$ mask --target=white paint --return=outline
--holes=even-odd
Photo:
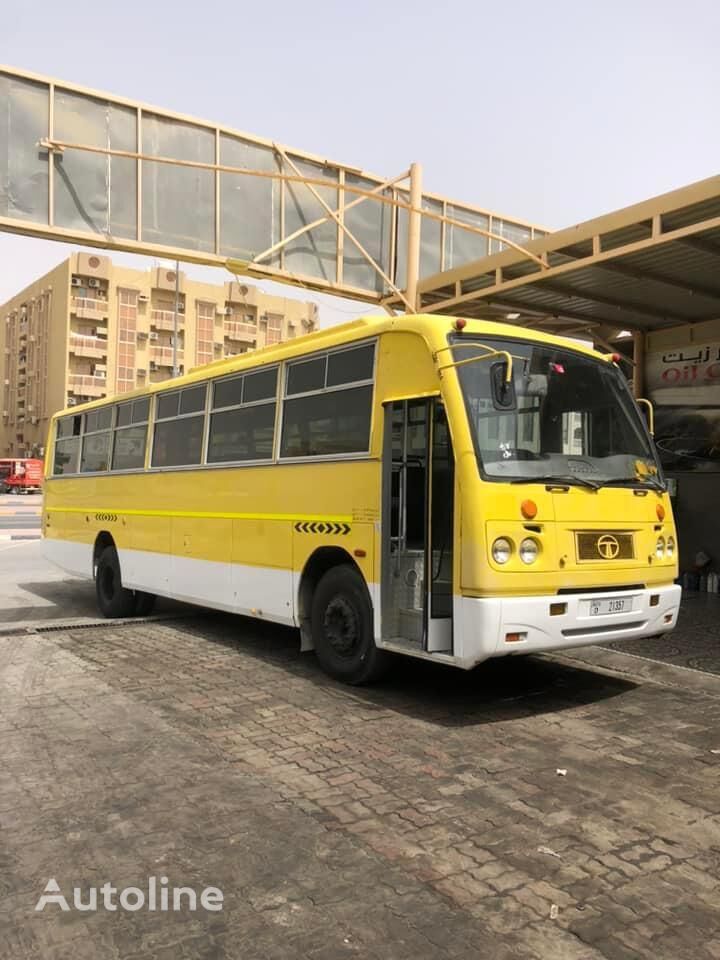
[[[514,653],[539,653],[606,642],[655,636],[672,630],[676,624],[680,605],[681,589],[677,584],[640,590],[594,593],[551,595],[531,597],[485,598],[454,597],[455,622],[454,626],[455,662],[466,670],[491,657],[510,655]],[[633,608],[630,612],[594,617],[589,615],[589,601],[599,597],[603,599],[633,597]],[[550,617],[550,604],[567,603],[567,614]],[[526,640],[507,644],[504,637],[510,633],[526,633]],[[652,595],[660,596],[658,605],[651,608],[649,601]],[[669,623],[663,622],[666,615],[672,616]]]
[[[44,538],[43,543],[43,552],[46,558],[57,566],[66,571],[82,578],[93,579],[93,546],[90,544],[51,538]]]
[[[195,604],[296,626],[293,598],[293,578],[291,570],[219,562],[146,551],[118,550],[124,586]]]

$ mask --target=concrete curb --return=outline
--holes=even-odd
[[[562,661],[572,665],[584,665],[635,680],[700,692],[712,696],[720,698],[720,676],[680,665],[675,665],[597,646],[592,646],[585,648],[552,655],[552,659]]]

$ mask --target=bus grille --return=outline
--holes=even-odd
[[[609,531],[594,531],[576,533],[577,551],[578,561],[602,561],[634,559],[633,537],[631,533],[625,533]]]

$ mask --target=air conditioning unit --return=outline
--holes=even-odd
[[[143,302],[141,303],[147,302],[150,300],[149,296],[144,294],[139,294],[137,300],[138,298],[138,302]]]
[[[145,331],[137,331],[136,336],[138,340],[144,340],[148,339],[149,334]]]
[[[183,314],[185,313],[185,304],[180,302],[179,302],[177,307],[178,313]]]
[[[99,288],[101,284],[100,283],[99,279],[95,278],[90,278],[88,281],[88,286],[92,288]]]
[[[29,404],[27,408],[28,411],[31,412],[34,410],[34,406],[31,404]]]
[[[69,397],[67,401],[67,406],[75,406],[77,403],[77,399],[74,397]]]
[[[137,368],[135,373],[139,376],[145,376],[146,372],[146,368]]]
[[[153,372],[157,370],[157,365],[155,362],[151,361],[149,367],[150,371]]]
[[[150,332],[149,335],[149,339],[153,341],[157,341],[159,338],[159,334],[156,332]]]
[[[8,410],[4,410],[2,415],[7,418],[10,415]]]
[[[39,422],[39,418],[35,416],[31,417],[31,422],[33,425],[37,425]]]
[[[83,281],[78,277],[72,277],[71,282],[71,286],[75,287],[79,287],[83,285]]]
[[[231,307],[226,307],[222,312],[224,316],[228,316],[229,317],[233,315],[233,311]]]

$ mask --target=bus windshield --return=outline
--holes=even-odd
[[[566,482],[589,486],[646,484],[660,487],[660,472],[653,446],[624,377],[616,365],[552,345],[525,341],[482,338],[482,343],[453,350],[455,362],[485,355],[491,350],[506,351],[513,356],[512,389],[506,389],[502,379],[507,367],[502,355],[457,366],[480,467],[486,478],[520,482]],[[453,347],[472,342],[467,337],[453,339]]]

